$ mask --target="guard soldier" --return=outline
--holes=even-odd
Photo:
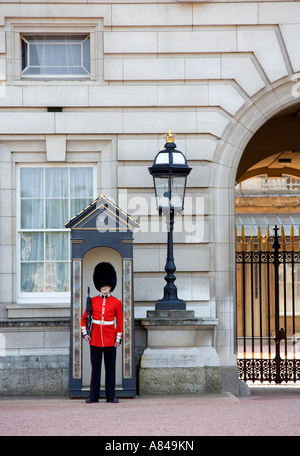
[[[121,344],[123,331],[122,305],[120,300],[110,294],[115,288],[117,281],[116,272],[114,268],[110,263],[103,262],[96,265],[94,270],[93,279],[95,287],[101,294],[91,299],[92,326],[90,335],[88,334],[87,325],[88,314],[86,309],[81,320],[82,337],[90,343],[90,354],[92,370],[90,392],[89,396],[86,400],[87,403],[91,403],[98,402],[100,394],[100,386],[102,355],[104,355],[106,402],[117,403],[118,401],[115,395],[116,348]]]

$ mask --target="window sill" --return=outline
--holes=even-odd
[[[62,305],[67,304],[65,305],[70,305],[71,293],[69,292],[45,293],[37,293],[31,292],[33,293],[21,293],[17,299],[17,305],[30,305],[37,306],[35,305],[57,306],[57,304]]]
[[[58,319],[66,318],[70,318],[70,303],[66,304],[59,301],[55,304],[22,304],[8,305],[6,306],[7,314],[8,319],[26,319],[31,318],[35,319],[46,318],[60,318]]]
[[[21,80],[35,80],[33,81],[40,80],[60,80],[87,80],[91,79],[91,75],[41,75],[21,75]]]

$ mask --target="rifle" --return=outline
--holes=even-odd
[[[88,334],[90,337],[91,333],[91,321],[92,317],[91,312],[91,300],[90,293],[90,289],[88,286],[88,294],[86,303],[87,317],[87,328]]]

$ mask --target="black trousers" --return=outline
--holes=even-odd
[[[104,354],[105,380],[105,385],[106,397],[115,397],[115,389],[116,351],[116,347],[99,347],[90,345],[90,354],[92,370],[91,377],[90,397],[95,398],[100,398],[100,383],[101,375],[102,353]]]

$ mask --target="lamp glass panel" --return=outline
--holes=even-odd
[[[186,181],[186,176],[172,176],[171,181],[171,206],[175,208],[183,208],[183,204],[185,191]]]
[[[185,165],[186,163],[185,157],[184,156],[181,152],[175,151],[174,151],[172,155],[173,163],[176,164]]]
[[[156,166],[158,164],[169,164],[169,153],[167,152],[160,152],[157,156],[155,162]]]
[[[160,208],[165,208],[169,207],[171,194],[170,193],[170,178],[162,177],[154,177],[154,184],[156,193],[157,201],[157,206]]]

